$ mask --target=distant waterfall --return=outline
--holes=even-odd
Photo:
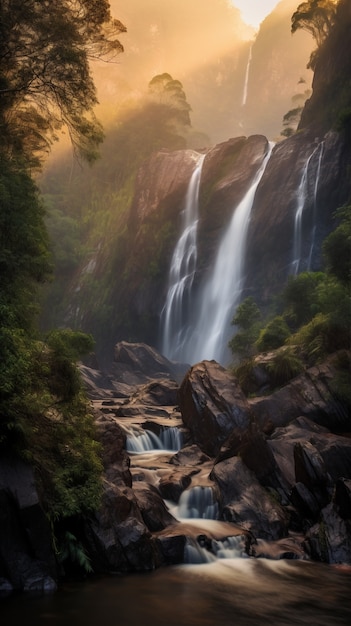
[[[313,202],[313,220],[311,234],[311,240],[310,249],[307,266],[307,270],[310,271],[311,269],[312,259],[314,250],[317,219],[317,195],[322,161],[324,149],[324,141],[319,144],[320,149],[315,180]]]
[[[315,237],[317,206],[317,194],[322,160],[324,148],[324,142],[320,142],[308,158],[303,168],[301,179],[297,192],[297,203],[295,212],[294,227],[293,252],[293,259],[291,265],[291,273],[297,275],[301,269],[301,265],[303,254],[303,216],[310,197],[311,182],[311,178],[309,174],[311,167],[311,163],[315,155],[319,154],[315,175],[313,189],[313,211],[309,253],[307,261],[307,266],[303,269],[310,269],[311,265]]]
[[[257,189],[269,160],[274,144],[270,141],[268,151],[249,189],[243,199],[235,209],[231,222],[221,242],[212,272],[204,288],[200,301],[199,309],[196,321],[196,328],[183,354],[185,362],[194,363],[204,359],[214,359],[222,363],[227,351],[227,345],[230,335],[230,324],[233,313],[240,300],[242,289],[245,252],[247,234],[251,210]]]
[[[242,102],[242,106],[245,106],[247,101],[248,89],[248,83],[249,79],[250,67],[252,59],[252,45],[250,45],[249,53],[245,76],[243,93]]]
[[[196,269],[197,257],[198,197],[202,168],[205,155],[199,155],[198,162],[190,180],[186,196],[183,214],[181,234],[174,251],[169,272],[169,284],[166,302],[161,315],[162,335],[162,353],[170,359],[177,360],[181,355],[186,339],[187,315],[187,306]]]

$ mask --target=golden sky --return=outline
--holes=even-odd
[[[263,20],[275,7],[278,3],[278,0],[231,0],[232,4],[241,11],[243,21],[257,28]]]

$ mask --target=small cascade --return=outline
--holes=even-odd
[[[168,451],[179,451],[183,444],[183,439],[182,432],[176,427],[164,427],[161,431],[159,436],[162,446],[162,448]]]
[[[291,273],[296,276],[301,270],[301,266],[303,258],[303,219],[307,205],[310,206],[310,198],[311,182],[314,182],[312,191],[313,193],[313,208],[312,225],[310,239],[311,241],[307,265],[304,269],[308,269],[311,265],[315,236],[317,208],[317,196],[321,166],[324,147],[324,142],[320,142],[309,156],[303,168],[300,183],[297,192],[297,201],[295,213],[294,224],[293,255],[293,259],[291,265]],[[313,169],[310,176],[311,164],[314,158],[319,152],[317,166],[314,173]]]
[[[214,359],[220,362],[226,361],[227,345],[231,331],[230,324],[234,311],[240,301],[244,276],[244,265],[247,234],[251,210],[257,189],[265,170],[273,149],[274,143],[269,141],[269,147],[266,155],[248,191],[235,210],[230,224],[219,247],[213,270],[203,290],[200,300],[196,326],[196,330],[188,342],[186,350],[183,354],[183,361],[194,363],[206,359]]]
[[[243,93],[242,102],[242,106],[245,106],[247,101],[248,89],[249,75],[250,71],[250,67],[252,59],[252,43],[250,46],[248,59],[245,76]]]
[[[195,564],[212,563],[220,559],[226,559],[249,558],[245,550],[245,540],[243,535],[228,536],[222,540],[213,539],[209,539],[204,536],[196,538],[187,538],[184,553],[184,563],[191,564]]]
[[[242,535],[228,537],[222,541],[216,540],[212,540],[211,544],[212,550],[215,555],[217,559],[242,558],[248,557],[247,556]]]
[[[142,453],[149,452],[162,449],[162,445],[161,441],[158,436],[151,431],[142,429],[125,429],[127,433],[126,444],[126,450],[131,453],[136,453],[140,454]]]
[[[182,492],[178,505],[172,513],[178,519],[205,519],[214,520],[218,519],[218,505],[213,496],[213,491],[211,487],[197,486]]]
[[[204,547],[195,539],[187,538],[184,551],[184,563],[189,564],[195,564],[212,563],[216,561],[216,556]]]
[[[135,453],[139,454],[157,451],[180,451],[182,444],[182,435],[180,431],[177,427],[163,427],[158,437],[156,434],[149,430],[141,428],[137,429],[135,427],[130,429],[124,428],[127,435],[126,442],[126,450],[131,453]]]
[[[165,305],[161,314],[162,340],[162,353],[170,359],[177,360],[186,341],[187,314],[192,286],[196,269],[197,257],[198,199],[202,168],[205,156],[199,154],[197,164],[190,180],[185,201],[185,207],[182,214],[182,227],[181,234],[174,251],[171,262],[169,276],[169,285]]]

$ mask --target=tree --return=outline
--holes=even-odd
[[[253,298],[250,296],[243,301],[238,307],[231,323],[233,325],[237,326],[239,330],[229,342],[228,345],[234,355],[236,354],[241,358],[247,358],[253,355],[254,345],[259,335],[261,314],[259,309]]]
[[[171,75],[167,73],[163,73],[154,77],[149,84],[149,95],[158,102],[166,105],[174,110],[176,119],[183,125],[190,126],[190,115],[189,115],[191,108],[186,99],[186,97],[182,83],[178,80],[174,80]]]
[[[317,47],[320,47],[329,34],[330,31],[334,23],[335,14],[338,0],[310,0],[300,4],[292,16],[291,21],[292,25],[291,30],[293,34],[299,29],[307,30],[313,37],[317,43]]]
[[[103,139],[102,129],[94,115],[93,108],[97,102],[96,92],[89,66],[89,59],[103,56],[109,60],[124,49],[117,37],[127,29],[120,22],[111,18],[108,0],[59,0],[2,0],[0,10],[0,128],[2,139],[2,147],[9,157],[20,154],[32,159],[49,147],[60,129],[65,126],[77,151],[87,159],[94,159],[96,147]]]

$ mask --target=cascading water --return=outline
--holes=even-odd
[[[182,492],[178,505],[173,511],[172,514],[178,519],[210,519],[214,520],[218,518],[218,505],[213,496],[213,490],[209,487],[196,486]]]
[[[242,291],[244,263],[247,234],[251,210],[257,189],[265,170],[273,149],[274,143],[270,141],[267,153],[249,189],[240,203],[235,209],[232,219],[219,247],[213,270],[204,288],[200,298],[195,330],[189,339],[182,353],[182,361],[193,363],[206,359],[214,359],[220,362],[226,361],[227,345],[230,335],[230,322],[236,307],[239,303]]]
[[[249,54],[247,63],[245,76],[243,93],[242,102],[242,106],[245,106],[247,101],[248,89],[248,83],[249,79],[250,67],[252,59],[252,45],[250,45]]]
[[[318,161],[315,182],[314,188],[313,209],[313,222],[311,232],[311,240],[310,251],[308,259],[307,270],[310,271],[311,267],[314,249],[315,244],[315,240],[317,217],[317,196],[320,174],[323,155],[324,149],[324,141],[319,144],[320,149]]]
[[[311,183],[312,181],[310,173],[312,161],[317,154],[318,158],[315,173],[312,169],[312,177],[314,174],[314,183],[312,191],[313,199],[313,211],[309,253],[304,269],[310,269],[311,265],[314,246],[316,225],[317,205],[317,196],[321,166],[324,148],[324,142],[320,142],[309,156],[303,168],[300,183],[297,192],[297,203],[295,212],[294,227],[293,252],[293,259],[291,265],[291,273],[296,276],[301,270],[301,266],[303,254],[303,218],[310,195]]]
[[[159,436],[149,430],[141,428],[125,428],[126,436],[126,451],[133,453],[142,453],[165,450],[166,451],[179,451],[182,445],[182,435],[178,428],[174,427],[165,427],[160,431]]]
[[[169,277],[169,285],[165,305],[161,314],[162,338],[162,353],[170,359],[177,360],[181,354],[186,341],[187,317],[187,306],[190,300],[191,290],[196,269],[197,259],[197,235],[198,213],[198,197],[202,168],[205,155],[200,154],[198,158],[197,164],[190,180],[186,196],[181,234],[174,251],[171,262]]]

